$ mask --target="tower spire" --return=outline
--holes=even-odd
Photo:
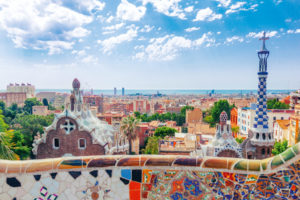
[[[269,39],[269,37],[266,37],[266,33],[264,30],[263,35],[259,40],[262,40],[263,42],[262,48],[261,51],[268,51],[265,46],[265,41]]]

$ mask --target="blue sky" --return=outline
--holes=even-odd
[[[102,0],[15,0],[13,1],[0,1],[0,89],[4,89],[8,83],[32,83],[38,88],[54,88],[61,89],[70,88],[74,76],[80,79],[84,89],[110,89],[114,87],[136,89],[256,89],[257,83],[258,57],[256,53],[261,47],[261,43],[258,39],[264,29],[270,38],[267,42],[267,47],[270,51],[268,89],[296,89],[300,87],[300,0],[239,1],[233,0]]]

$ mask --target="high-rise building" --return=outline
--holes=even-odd
[[[7,86],[7,92],[10,93],[26,93],[26,98],[31,98],[35,97],[35,87],[33,85],[26,83],[28,84],[21,83],[23,84],[12,84],[12,83]]]
[[[122,91],[122,96],[125,96],[125,88],[123,86]]]
[[[118,88],[114,87],[114,96],[118,95],[117,94],[117,89]]]
[[[266,82],[268,74],[267,69],[267,60],[269,55],[269,51],[267,50],[265,45],[265,41],[269,39],[264,32],[263,37],[259,39],[263,41],[262,49],[258,52],[259,62],[259,68],[258,77],[259,81],[258,86],[258,92],[256,108],[254,122],[253,127],[249,130],[247,141],[246,139],[242,145],[243,147],[244,157],[251,159],[263,159],[271,156],[272,149],[274,144],[274,139],[272,131],[270,131],[268,123],[267,106],[267,98],[266,93],[267,91]]]

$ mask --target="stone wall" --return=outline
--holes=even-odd
[[[114,199],[118,200],[127,199],[135,200],[146,199],[184,199],[188,200],[193,199],[299,199],[300,195],[300,142],[278,156],[262,160],[252,160],[232,158],[217,158],[207,157],[203,158],[178,155],[168,156],[143,155],[133,156],[122,155],[112,156],[94,156],[22,161],[0,161],[0,200],[7,200],[12,199],[16,200],[23,199],[27,200],[34,199],[41,200],[45,199],[50,200],[60,199],[64,200],[89,199]]]

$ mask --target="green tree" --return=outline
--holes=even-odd
[[[279,101],[278,99],[271,99],[267,101],[267,109],[289,109],[289,105]]]
[[[209,126],[214,126],[214,124],[215,124],[212,116],[210,115],[206,115],[208,116],[204,116],[206,117],[202,120],[205,122],[209,124],[211,125]]]
[[[5,133],[4,132],[0,132],[0,159],[10,160],[14,160],[18,158],[17,157],[15,153],[9,148],[8,143],[6,140],[6,138],[4,136]]]
[[[145,154],[158,154],[159,152],[159,139],[161,138],[154,136],[152,137],[148,137],[147,144],[146,143],[146,148],[142,150],[142,153]]]
[[[219,122],[219,119],[221,112],[225,111],[227,114],[229,118],[230,116],[230,111],[233,107],[234,106],[230,106],[229,102],[226,100],[220,100],[216,102],[215,101],[214,105],[211,110],[211,116],[212,114],[213,122],[215,123]]]
[[[235,138],[237,143],[241,144],[244,140],[243,138]]]
[[[25,100],[23,110],[30,114],[32,114],[32,107],[38,105],[42,105],[42,103],[35,98],[29,98]]]
[[[0,132],[4,132],[8,130],[7,129],[10,127],[5,123],[4,119],[4,116],[2,114],[2,110],[0,110]]]
[[[233,133],[238,133],[240,129],[240,128],[241,127],[237,126],[232,127],[234,126],[231,127]]]
[[[4,133],[4,136],[7,143],[8,148],[16,154],[21,160],[25,159],[29,157],[31,152],[31,148],[25,145],[25,142],[24,137],[21,133],[20,131],[9,130]]]
[[[166,136],[174,136],[177,131],[176,129],[168,127],[158,127],[155,131],[154,136],[158,137],[163,138]]]
[[[277,155],[285,151],[288,147],[288,142],[289,141],[285,140],[281,142],[279,142],[275,141],[274,147],[272,151],[272,154]]]
[[[182,107],[180,113],[181,111],[181,114],[185,115],[186,114],[186,110],[194,110],[194,107],[192,106],[186,105],[188,106],[184,106]]]
[[[49,106],[48,100],[45,98],[43,98],[42,102],[44,106]]]
[[[128,116],[130,117],[125,117],[121,122],[121,126],[120,128],[124,135],[125,136],[126,136],[129,142],[129,154],[132,154],[132,141],[137,138],[136,129],[137,125],[140,123],[140,119],[134,118],[136,117]]]
[[[43,116],[33,115],[25,115],[24,113],[16,116],[16,117],[12,122],[11,126],[16,130],[20,131],[20,132],[24,137],[24,145],[31,148],[33,141],[35,135],[36,137],[37,132],[43,133],[43,128],[48,126],[52,123],[54,119],[54,115]]]

